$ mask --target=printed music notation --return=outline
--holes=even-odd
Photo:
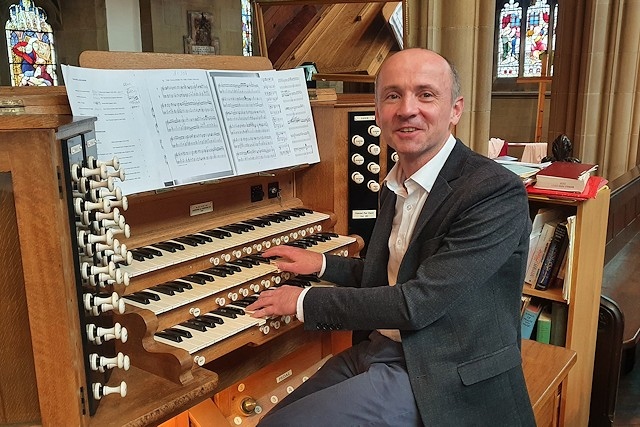
[[[182,69],[136,70],[101,70],[62,66],[73,115],[95,116],[99,156],[107,158],[114,155],[127,162],[128,179],[121,187],[126,194],[152,190],[201,180],[234,176],[318,162],[319,158],[315,133],[303,70],[234,71]]]

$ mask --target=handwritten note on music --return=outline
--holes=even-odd
[[[319,162],[316,138],[303,69],[261,72],[181,69],[151,70],[97,70],[62,65],[71,111],[78,116],[96,116],[96,136],[99,158],[106,161],[117,155],[127,174],[127,180],[119,185],[127,195],[186,184]]]

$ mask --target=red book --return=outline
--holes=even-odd
[[[536,181],[533,187],[541,189],[567,191],[581,193],[585,187],[588,179],[593,171],[597,170],[597,165],[591,164],[564,162],[556,161],[540,171],[536,174]]]
[[[529,195],[536,195],[545,196],[549,198],[554,198],[574,200],[585,200],[596,197],[597,191],[609,182],[605,178],[597,176],[590,176],[584,189],[581,193],[576,192],[553,190],[541,189],[534,186],[527,186],[526,188]]]

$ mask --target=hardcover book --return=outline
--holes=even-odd
[[[535,188],[543,189],[567,191],[581,193],[585,188],[587,181],[591,174],[597,169],[597,165],[592,164],[564,162],[556,161],[540,171],[536,175],[536,181],[534,185]]]

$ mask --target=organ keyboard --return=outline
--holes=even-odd
[[[227,222],[152,243],[130,246],[135,261],[120,267],[130,278],[128,286],[120,285],[126,307],[125,313],[115,315],[116,320],[127,327],[129,337],[125,343],[118,343],[118,348],[124,353],[130,355],[133,364],[170,380],[184,384],[192,380],[190,370],[246,344],[259,345],[300,324],[290,316],[282,319],[257,319],[243,313],[238,305],[265,289],[287,282],[297,284],[305,282],[277,269],[270,261],[259,254],[273,245],[284,244],[301,247],[315,252],[351,256],[356,254],[361,247],[361,240],[352,236],[343,236],[327,231],[333,227],[332,215],[297,206],[282,208],[278,205],[277,209]],[[172,354],[172,362],[166,362],[166,354]],[[227,341],[223,347],[216,346],[223,340]]]

